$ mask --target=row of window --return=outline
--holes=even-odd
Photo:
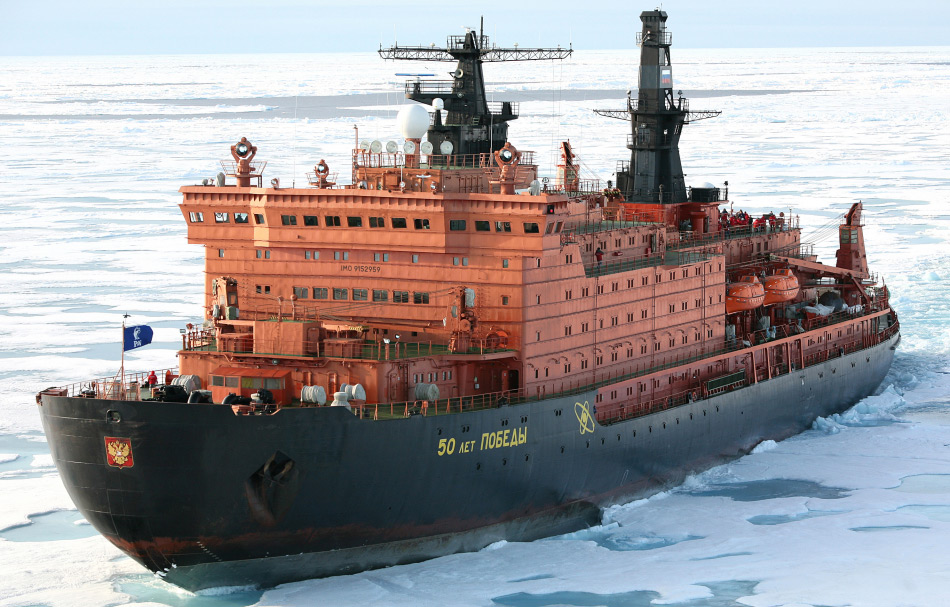
[[[306,299],[325,300],[331,298],[338,301],[348,300],[359,301],[369,301],[370,295],[370,290],[357,288],[350,289],[346,288],[304,287],[294,286],[293,293],[298,300]],[[430,292],[412,292],[411,302],[415,304],[430,304]],[[386,290],[373,289],[371,293],[373,302],[388,302],[390,298],[390,292]],[[392,294],[392,303],[410,303],[410,292],[394,290]],[[257,293],[262,293],[261,286],[257,286]],[[269,294],[269,287],[265,287],[264,294]]]
[[[390,254],[377,252],[373,254],[373,262],[384,263],[390,261]],[[304,258],[307,260],[320,260],[320,250],[304,250]],[[346,251],[333,251],[333,259],[340,261],[348,261],[350,252]],[[469,266],[469,257],[453,257],[453,266]],[[271,259],[271,250],[255,250],[255,257],[258,259]],[[411,259],[412,263],[419,263],[419,254],[412,254]],[[509,259],[502,259],[502,268],[509,268]],[[225,249],[218,249],[218,255],[221,259],[225,257]]]
[[[346,227],[357,228],[364,227],[364,218],[360,216],[323,215],[323,223],[324,227],[342,227],[344,218]],[[494,223],[494,232],[512,232],[510,221],[498,221],[476,220],[474,222],[475,231],[490,232]],[[214,212],[214,223],[229,223],[233,220],[237,224],[249,224],[249,214],[241,212],[230,213],[226,212]],[[316,215],[302,215],[302,225],[308,227],[320,227],[320,217]],[[386,228],[386,217],[371,216],[366,224],[371,228]],[[408,218],[392,217],[390,221],[390,227],[396,229],[408,229]],[[298,226],[298,216],[293,214],[281,214],[281,222],[282,226]],[[455,219],[449,222],[450,231],[467,231],[467,220]],[[417,230],[427,230],[431,228],[430,220],[426,218],[413,218],[413,227]],[[523,222],[523,231],[527,234],[540,233],[539,222]],[[202,212],[189,212],[189,218],[192,223],[203,223],[204,219]],[[264,214],[253,213],[255,224],[261,225],[265,224]],[[548,226],[547,233],[559,231],[562,221]]]
[[[369,301],[371,295],[373,302],[382,303],[390,301],[390,291],[377,289],[372,290],[355,288],[299,287],[295,286],[292,293],[299,300],[313,299],[318,300],[326,300],[331,299],[339,301]],[[391,294],[391,303],[401,303],[430,304],[430,292],[411,292],[411,297],[409,291],[393,290]],[[267,295],[271,294],[271,285],[256,285],[255,290],[257,294]],[[510,300],[509,296],[502,296],[502,305],[508,305]],[[455,311],[453,306],[453,316]]]
[[[424,373],[415,373],[413,376],[413,384],[425,381],[431,383],[435,381],[439,381],[439,372],[429,372],[428,374]],[[452,380],[453,376],[453,372],[450,370],[448,371],[441,371],[441,377],[442,381]]]
[[[235,388],[254,389],[258,389],[263,388],[273,390],[277,390],[284,389],[284,378],[278,378],[244,377],[229,376],[211,375],[211,385]]]

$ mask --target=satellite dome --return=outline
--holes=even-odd
[[[428,113],[423,106],[416,104],[412,104],[404,107],[398,112],[397,119],[398,128],[403,136],[408,139],[419,139],[425,134],[429,126],[430,118]]]
[[[439,98],[434,98],[432,104],[433,109],[438,110],[442,110],[444,107],[444,103],[443,99]]]
[[[694,186],[692,187],[703,189],[715,189],[716,187],[715,185],[709,182],[704,182]]]

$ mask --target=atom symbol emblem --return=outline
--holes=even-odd
[[[576,416],[580,424],[579,431],[581,435],[588,433],[593,433],[595,429],[595,424],[593,416],[591,414],[588,401],[583,402],[585,403],[576,402],[574,407]]]

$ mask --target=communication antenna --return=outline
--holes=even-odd
[[[296,163],[297,155],[296,157],[297,143],[297,119],[298,97],[299,96],[295,95],[294,124],[294,136],[293,134],[294,141],[293,147],[292,176],[292,188],[295,187],[296,167]]]

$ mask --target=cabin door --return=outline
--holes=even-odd
[[[507,389],[512,391],[516,391],[520,389],[519,372],[517,369],[508,369],[508,384]]]
[[[389,398],[391,402],[397,402],[408,401],[408,364],[402,363],[393,366],[388,375],[389,389]]]

